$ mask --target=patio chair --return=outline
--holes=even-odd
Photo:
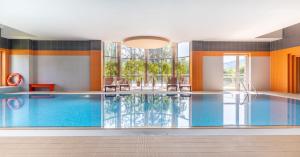
[[[172,77],[168,79],[167,86],[167,90],[168,92],[170,87],[175,87],[176,90],[176,92],[178,87],[177,82],[177,78],[176,77]]]
[[[119,88],[121,92],[123,90],[121,89],[127,88],[130,92],[130,88],[129,81],[123,78],[124,79],[120,79],[119,84]],[[122,88],[123,87],[125,88]]]
[[[182,77],[179,82],[179,89],[181,92],[184,88],[188,88],[190,92],[191,90],[191,85],[188,83],[186,83],[184,77]]]
[[[106,93],[107,91],[107,89],[114,89],[114,92],[116,92],[117,87],[114,83],[113,85],[114,81],[114,79],[112,78],[105,78],[105,83],[104,87],[106,89],[104,89]]]

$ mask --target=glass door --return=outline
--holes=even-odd
[[[248,82],[247,76],[248,70],[248,63],[247,58],[249,57],[242,55],[225,55],[223,59],[223,67],[224,71],[223,80],[223,90],[230,90],[234,91],[235,90],[237,91],[242,90],[246,90],[243,88],[248,88]]]

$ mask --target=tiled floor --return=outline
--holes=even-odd
[[[300,93],[298,94],[287,93],[273,92],[260,92],[258,93],[272,95],[277,96],[289,98],[296,99],[300,99]]]
[[[173,137],[169,136],[133,136],[127,137],[121,136],[123,137],[22,137],[0,138],[0,156],[3,157],[103,157],[185,157],[300,157],[300,136],[177,136]]]

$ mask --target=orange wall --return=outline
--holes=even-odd
[[[90,56],[90,90],[93,91],[101,91],[102,89],[102,70],[101,66],[102,60],[102,55],[101,51],[91,51]]]
[[[289,70],[293,70],[289,68],[289,57],[292,56],[299,56],[300,54],[300,46],[296,46],[298,47],[289,48],[280,50],[272,51],[270,57],[271,55],[271,89],[272,91],[283,92],[290,92],[289,87],[289,86],[293,86],[291,72],[290,74]]]
[[[193,51],[191,57],[191,74],[190,72],[191,79],[192,91],[202,91],[203,89],[203,56],[215,56],[234,55],[246,55],[251,57],[252,56],[270,56],[270,52],[261,51],[263,52],[257,51],[252,52],[240,51]]]

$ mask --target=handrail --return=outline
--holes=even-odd
[[[245,89],[246,95],[244,98],[243,102],[240,104],[245,104],[245,103],[247,99],[249,104],[249,91],[246,87],[243,81],[240,81],[240,83],[243,87]],[[248,87],[249,87],[249,86],[248,85]]]
[[[246,99],[250,97],[249,96],[249,94],[246,94],[246,95],[242,103],[240,104],[245,104]],[[249,102],[249,100],[250,99],[248,99],[248,104]]]
[[[246,93],[249,94],[249,91],[246,87],[243,81],[240,81],[240,83],[243,87]]]
[[[258,95],[257,91],[252,82],[251,83],[250,90],[246,88],[246,87],[243,81],[241,79],[240,83],[243,87],[247,94],[249,94],[249,90],[250,92],[252,88],[257,96],[257,93]],[[248,84],[249,84],[249,83],[248,82]],[[248,86],[249,88],[249,85]]]

